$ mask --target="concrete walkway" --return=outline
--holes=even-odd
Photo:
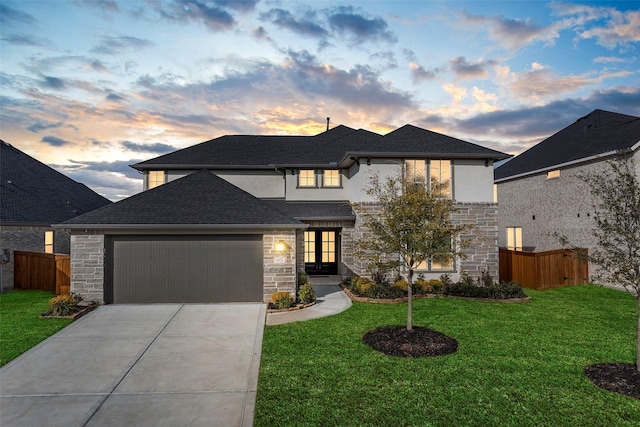
[[[308,320],[333,315],[346,310],[352,305],[351,300],[337,284],[340,281],[333,276],[327,278],[311,278],[317,299],[315,305],[305,309],[293,311],[276,313],[267,313],[266,325],[276,325]]]
[[[266,307],[262,304],[233,304],[189,305],[167,304],[163,305],[110,305],[100,307],[38,345],[0,369],[0,426],[178,426],[252,426]]]

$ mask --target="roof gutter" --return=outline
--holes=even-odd
[[[579,159],[534,170],[494,180],[495,184],[508,181],[553,170],[575,165],[578,164],[613,156],[617,154],[624,154],[636,151],[640,146],[640,141],[639,141],[630,148],[618,150],[615,150],[586,157]]]
[[[423,152],[347,152],[337,164],[341,166],[350,161],[353,162],[358,159],[363,158],[388,158],[395,159],[418,158],[430,158],[453,159],[480,159],[503,160],[514,156],[498,152],[483,154],[485,153],[455,153]]]
[[[140,230],[152,230],[156,231],[171,230],[200,231],[215,230],[255,230],[276,229],[280,230],[289,229],[306,229],[309,224],[68,224],[62,223],[52,225],[53,228],[61,229],[80,230],[127,230],[131,231]]]

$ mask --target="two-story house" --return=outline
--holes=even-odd
[[[73,180],[0,139],[0,251],[2,256],[0,260],[0,290],[9,290],[14,288],[15,250],[21,251],[68,254],[70,250],[70,234],[65,230],[52,228],[52,224],[56,224],[108,204],[113,203],[84,185]]]
[[[640,117],[599,110],[595,110],[495,169],[495,180],[500,208],[499,216],[500,230],[499,246],[514,250],[545,251],[561,248],[561,243],[555,235],[560,235],[568,238],[573,247],[594,248],[597,244],[592,232],[594,228],[594,202],[587,186],[579,176],[586,173],[596,173],[610,169],[607,161],[618,158],[625,158],[636,164],[635,171],[640,177]],[[594,271],[595,266],[591,265],[589,271]]]
[[[108,303],[139,302],[198,302],[267,301],[274,291],[295,292],[297,270],[313,275],[349,275],[366,273],[364,265],[354,257],[354,238],[367,234],[349,203],[358,202],[376,206],[365,192],[372,176],[398,176],[403,170],[410,179],[427,184],[435,181],[442,184],[442,197],[453,198],[460,210],[456,220],[474,225],[474,244],[467,257],[445,265],[435,262],[424,263],[420,268],[426,277],[438,277],[445,272],[457,277],[463,270],[476,275],[481,268],[497,274],[498,252],[497,206],[493,201],[493,161],[510,157],[503,153],[434,132],[407,125],[385,135],[339,126],[314,136],[270,136],[242,135],[224,136],[133,165],[144,175],[144,192],[60,225],[72,231],[72,289],[90,298]]]

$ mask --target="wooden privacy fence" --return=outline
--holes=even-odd
[[[14,287],[19,289],[32,290],[42,290],[54,292],[58,295],[68,295],[70,292],[70,255],[65,255],[18,251],[14,251]]]
[[[578,257],[576,250],[562,249],[536,253],[532,252],[515,251],[500,248],[499,253],[499,277],[501,281],[512,281],[518,283],[527,288],[540,289],[546,289],[563,286],[588,283],[588,263]]]

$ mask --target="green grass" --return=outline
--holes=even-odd
[[[49,299],[56,296],[48,292],[40,291],[22,291],[14,290],[0,295],[0,366],[2,366],[69,324],[73,320],[67,319],[40,319],[39,316],[47,311]]]
[[[382,355],[361,342],[361,336],[378,326],[406,324],[406,304],[387,305],[356,303],[348,310],[338,315],[310,321],[265,328],[255,418],[255,426],[299,425],[312,426],[408,426],[509,426],[637,426],[640,422],[640,401],[602,390],[591,383],[582,372],[587,365],[604,362],[635,363],[637,312],[635,299],[627,293],[593,286],[577,286],[545,291],[526,290],[533,300],[527,303],[511,304],[451,299],[420,299],[414,301],[414,324],[435,329],[459,340],[459,351],[451,355],[429,358],[406,359]]]

